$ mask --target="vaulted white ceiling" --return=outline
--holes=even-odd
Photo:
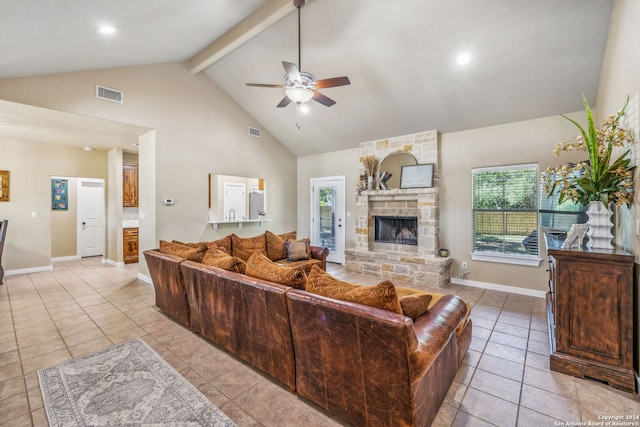
[[[293,153],[304,155],[356,147],[359,142],[433,129],[451,132],[581,110],[581,93],[594,103],[612,6],[612,0],[399,0],[309,0],[302,10],[302,68],[320,79],[347,75],[352,85],[321,90],[338,103],[329,108],[311,101],[308,114],[297,113],[294,103],[285,108],[275,108],[284,95],[281,90],[244,86],[248,82],[281,84],[283,75],[282,60],[297,63],[297,18],[292,5],[282,9],[283,0],[63,0],[0,0],[0,78],[187,60],[192,64],[209,64],[199,60],[210,56],[204,49],[215,41],[227,48],[204,71]],[[246,31],[236,44],[228,44],[224,39],[253,21],[262,22]],[[118,33],[105,37],[96,33],[96,26],[107,23],[118,27]],[[460,52],[469,52],[472,61],[465,67],[458,66],[455,59]],[[261,20],[255,17],[271,5],[277,12]]]

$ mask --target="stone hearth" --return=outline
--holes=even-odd
[[[420,285],[442,287],[449,284],[451,259],[437,256],[439,233],[439,206],[438,139],[437,130],[386,140],[369,142],[360,144],[361,156],[375,154],[381,162],[386,155],[401,151],[411,153],[419,164],[434,163],[433,187],[423,188],[364,191],[356,197],[356,247],[345,250],[346,270],[378,276],[386,279],[411,282],[420,287]],[[383,243],[375,241],[375,216],[416,217],[418,225],[418,244]]]

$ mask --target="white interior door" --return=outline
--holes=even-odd
[[[105,217],[104,186],[104,180],[93,180],[79,179],[78,184],[78,215],[79,229],[78,227],[79,253],[80,257],[87,257],[104,255]]]
[[[344,264],[345,258],[344,252],[345,248],[345,196],[344,192],[345,182],[345,176],[339,176],[339,177],[311,178],[311,228],[312,244],[316,246],[328,247],[329,251],[328,261],[337,263]]]
[[[232,183],[224,182],[224,196],[223,200],[224,218],[226,220],[242,220],[246,219],[246,207],[247,203],[246,188],[246,184],[236,183]]]

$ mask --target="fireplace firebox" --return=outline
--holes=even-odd
[[[375,216],[375,242],[411,245],[418,245],[418,221],[416,217],[382,216]]]

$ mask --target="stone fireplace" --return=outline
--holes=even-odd
[[[432,163],[434,167],[433,186],[428,188],[397,189],[362,191],[356,198],[356,247],[346,250],[346,270],[379,276],[388,279],[412,282],[417,287],[442,287],[449,284],[451,259],[437,256],[439,233],[439,200],[438,135],[436,130],[390,139],[368,142],[360,144],[360,156],[375,155],[380,161],[390,154],[398,152],[407,152],[414,156],[418,164]]]

